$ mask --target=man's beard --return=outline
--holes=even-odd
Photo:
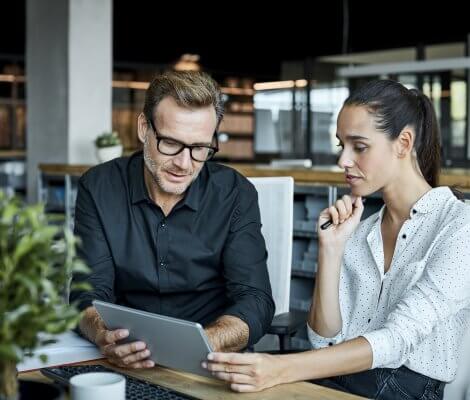
[[[149,144],[147,138],[144,143],[143,150],[144,163],[151,176],[154,185],[160,190],[165,193],[169,194],[180,195],[184,193],[192,182],[196,179],[199,174],[200,170],[195,174],[194,173],[194,170],[176,170],[175,168],[169,169],[164,169],[164,165],[157,162],[151,157],[149,149]],[[194,174],[191,180],[187,183],[182,184],[177,186],[171,186],[167,185],[161,174],[165,171],[188,175]]]

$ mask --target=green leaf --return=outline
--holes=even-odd
[[[19,362],[22,358],[23,353],[22,352],[20,348],[16,345],[15,344],[11,344],[1,343],[0,346],[0,359],[11,360],[17,362]]]
[[[16,309],[5,313],[5,318],[6,322],[11,324],[16,321],[31,310],[31,305],[27,304],[22,305]]]
[[[74,304],[69,305],[63,300],[62,289],[68,286],[73,272],[87,273],[88,269],[84,263],[77,258],[75,248],[78,242],[70,230],[65,229],[62,236],[58,227],[49,224],[42,205],[24,205],[16,199],[7,198],[0,190],[0,360],[20,361],[23,351],[35,349],[41,342],[49,343],[38,336],[38,332],[60,333],[75,327],[81,315]],[[83,282],[79,284],[82,290],[90,286]]]
[[[38,298],[37,297],[37,293],[38,291],[36,282],[29,278],[29,277],[25,275],[21,275],[17,274],[14,278],[20,285],[22,284],[27,290],[32,299]]]

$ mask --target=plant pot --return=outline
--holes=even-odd
[[[122,145],[115,145],[117,146],[113,146],[98,148],[96,148],[96,155],[99,162],[104,162],[109,161],[122,155],[123,148]]]
[[[34,381],[20,380],[18,382],[16,364],[11,361],[0,360],[0,400],[64,400],[65,398],[64,390],[57,385]]]
[[[16,400],[18,397],[17,393],[18,391],[18,385],[16,363],[10,360],[0,360],[0,400]]]

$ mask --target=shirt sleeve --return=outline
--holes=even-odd
[[[275,308],[272,296],[267,267],[267,252],[265,242],[261,232],[261,224],[257,193],[252,184],[247,181],[240,188],[237,205],[232,216],[230,231],[223,250],[224,277],[226,282],[226,292],[231,304],[225,311],[224,314],[238,317],[249,325],[249,337],[248,346],[256,343],[265,333],[271,324]]]
[[[319,349],[334,345],[342,342],[343,340],[341,331],[333,337],[327,338],[329,337],[324,337],[320,335],[311,328],[307,322],[307,330],[308,338],[311,344],[313,349]]]
[[[373,361],[372,368],[388,367],[395,368],[406,362],[414,348],[428,336],[435,326],[451,317],[470,304],[470,248],[468,241],[470,234],[470,224],[454,228],[455,233],[443,239],[430,256],[422,276],[407,292],[388,317],[383,327],[377,330],[361,335],[371,344],[373,355]]]
[[[79,237],[81,242],[77,250],[78,256],[84,260],[91,270],[90,274],[85,275],[79,274],[73,276],[73,282],[87,281],[92,287],[91,291],[71,291],[70,300],[77,303],[78,308],[82,310],[92,305],[92,300],[96,299],[109,302],[114,302],[114,264],[98,213],[97,209],[86,183],[86,175],[79,180],[78,185],[77,199],[75,209],[75,222],[74,231],[75,235]]]

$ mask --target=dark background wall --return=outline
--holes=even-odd
[[[348,52],[363,51],[459,41],[465,41],[470,28],[470,23],[464,2],[453,1],[439,2],[432,7],[430,1],[329,0],[305,2],[267,2],[260,5],[252,1],[220,2],[208,10],[209,5],[198,2],[189,3],[173,1],[162,5],[162,1],[140,0],[114,0],[114,58],[115,62],[172,63],[183,53],[198,53],[201,57],[201,64],[209,70],[222,75],[251,76],[258,80],[278,79],[281,61]],[[0,54],[24,55],[25,46],[25,0],[20,0],[3,2],[0,17]]]

